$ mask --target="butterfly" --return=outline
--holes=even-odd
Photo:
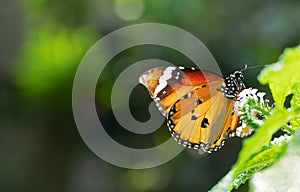
[[[188,68],[180,66],[178,67],[168,66],[166,67],[160,67],[151,69],[143,73],[139,78],[139,83],[143,84],[148,90],[150,95],[155,102],[158,109],[166,118],[167,124],[172,136],[177,142],[185,147],[195,149],[201,151],[210,153],[219,149],[224,145],[226,139],[233,136],[244,137],[250,135],[253,131],[251,128],[241,123],[238,113],[235,107],[240,92],[246,88],[243,82],[243,75],[241,71],[236,71],[227,77],[224,78],[221,76],[212,72],[197,69],[192,67]]]

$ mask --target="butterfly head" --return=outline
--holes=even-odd
[[[244,89],[245,87],[244,83],[243,82],[244,78],[242,72],[240,71],[235,71],[234,73],[229,76],[225,78],[225,84],[222,88],[221,90],[223,91],[226,97],[232,99],[236,99],[238,95],[238,93]]]

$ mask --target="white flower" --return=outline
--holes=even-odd
[[[237,100],[234,105],[234,108],[238,116],[242,115],[241,114],[240,109],[243,107],[248,107],[244,105],[246,105],[246,101],[250,98],[256,100],[254,101],[258,101],[260,99],[264,100],[261,97],[263,93],[257,93],[258,89],[247,88],[247,89],[242,90],[238,95]]]

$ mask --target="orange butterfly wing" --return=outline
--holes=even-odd
[[[188,148],[201,149],[208,152],[217,150],[223,145],[227,136],[240,136],[247,135],[250,131],[248,127],[242,128],[239,134],[234,133],[239,123],[239,119],[234,109],[234,104],[235,100],[227,98],[222,90],[225,85],[224,79],[220,76],[210,72],[202,71],[180,67],[161,67],[152,69],[146,72],[140,77],[139,81],[147,87],[151,96],[156,103],[158,108],[163,115],[167,116],[167,124],[173,136],[178,143]]]
[[[220,76],[213,73],[207,72],[203,73],[200,71],[193,68],[189,69],[181,67],[157,67],[159,68],[154,68],[147,71],[140,76],[139,81],[142,84],[148,89],[150,95],[156,103],[161,113],[166,116],[169,111],[171,106],[182,97],[200,85],[204,85],[210,82],[217,81],[223,82],[223,78]]]
[[[195,89],[179,100],[172,106],[167,117],[167,123],[172,135],[178,143],[190,148],[200,149],[201,148],[207,151],[220,149],[219,148],[223,145],[227,135],[234,131],[238,124],[239,119],[236,115],[233,107],[235,101],[224,97],[224,94],[220,90],[223,82],[216,81],[214,82],[208,83],[206,87],[200,87]]]

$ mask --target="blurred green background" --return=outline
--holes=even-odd
[[[163,1],[129,0],[22,0],[0,1],[0,152],[0,191],[52,191],[90,191],[207,191],[228,171],[237,158],[241,145],[241,139],[230,139],[219,152],[209,155],[198,155],[197,152],[186,150],[166,164],[149,170],[131,170],[113,166],[100,159],[88,149],[78,132],[72,114],[72,84],[76,69],[85,53],[98,39],[115,30],[128,25],[147,22],[156,22],[170,24],[186,30],[200,39],[212,52],[225,75],[242,68],[246,63],[250,66],[274,63],[284,48],[298,45],[300,37],[300,2],[296,0],[282,1],[237,1],[167,0]],[[146,148],[169,139],[169,133],[165,126],[154,133],[147,136],[131,134],[118,125],[112,114],[110,103],[110,93],[114,81],[125,68],[137,61],[150,58],[163,59],[178,65],[191,65],[189,60],[174,50],[155,46],[145,46],[128,49],[112,60],[99,79],[102,86],[98,86],[96,104],[102,115],[100,118],[110,135],[123,144],[133,147]],[[149,117],[145,103],[151,101],[143,86],[137,86],[132,95],[130,102],[133,115],[139,120],[144,121]],[[245,71],[245,82],[248,87],[256,87],[270,94],[268,89],[259,85],[255,78],[259,70]],[[239,191],[247,191],[246,184]]]

